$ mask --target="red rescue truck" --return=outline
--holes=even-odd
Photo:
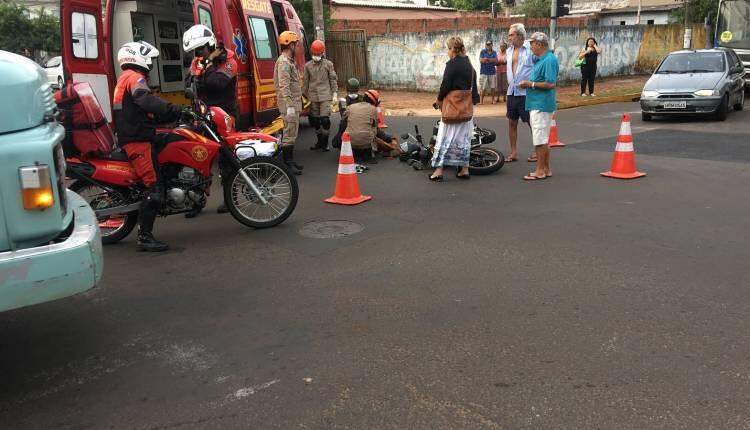
[[[277,37],[282,31],[291,30],[300,35],[303,46],[307,46],[303,26],[293,6],[287,0],[106,0],[61,0],[62,53],[66,81],[86,81],[92,86],[108,120],[112,122],[111,103],[114,86],[121,71],[116,62],[117,51],[125,42],[145,40],[158,48],[161,53],[150,75],[150,86],[168,101],[184,104],[184,83],[192,58],[184,53],[182,46],[182,33],[198,22],[212,28],[218,39],[235,52],[238,65],[237,96],[239,114],[236,120],[238,128],[259,127],[270,125],[279,115],[273,82],[274,65],[279,53]],[[296,62],[301,72],[305,61],[305,53],[299,49]]]

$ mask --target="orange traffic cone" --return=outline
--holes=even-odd
[[[380,106],[376,106],[377,118],[377,128],[388,128],[384,120],[384,114]]]
[[[559,141],[558,137],[558,133],[556,121],[556,113],[553,113],[552,117],[551,124],[550,134],[548,140],[548,145],[550,148],[557,147],[563,147],[567,145]]]
[[[646,176],[646,173],[636,171],[636,164],[630,122],[630,116],[624,113],[612,163],[610,171],[602,172],[601,175],[607,177],[623,179],[632,179]]]
[[[355,205],[369,200],[373,197],[361,195],[361,193],[357,177],[349,133],[345,132],[342,136],[342,140],[337,177],[334,196],[324,200],[325,202],[346,205]]]

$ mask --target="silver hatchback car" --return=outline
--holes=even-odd
[[[641,97],[642,120],[649,121],[656,115],[712,114],[718,120],[724,121],[731,106],[737,110],[743,110],[745,91],[744,68],[742,62],[733,50],[724,48],[676,51],[667,56],[644,86]]]

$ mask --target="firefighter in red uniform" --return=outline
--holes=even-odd
[[[185,83],[188,88],[194,83],[197,92],[196,96],[209,106],[218,106],[236,119],[238,111],[236,100],[236,75],[238,67],[234,52],[225,48],[222,43],[218,44],[214,34],[207,26],[199,24],[191,27],[183,34],[183,48],[186,53],[194,52],[194,57],[191,64],[190,75]],[[228,211],[223,201],[218,208],[218,213],[224,213]],[[189,218],[195,217],[201,209],[184,214]]]
[[[214,34],[207,26],[199,24],[191,27],[183,34],[183,48],[186,53],[194,52],[195,57],[192,62],[190,78],[195,83],[197,91],[197,97],[203,101],[209,106],[219,106],[226,112],[236,118],[237,114],[236,94],[237,70],[238,66],[236,61],[234,52],[225,48],[222,44],[218,44]]]
[[[152,94],[148,85],[148,76],[153,64],[152,60],[160,55],[157,49],[146,42],[129,42],[122,46],[118,53],[118,62],[123,71],[118,79],[113,98],[113,106],[118,142],[124,149],[138,175],[148,190],[145,194],[139,214],[138,250],[156,252],[168,250],[168,245],[155,239],[152,232],[155,219],[162,204],[164,191],[159,180],[159,169],[157,155],[160,146],[166,143],[165,135],[156,135],[156,124],[173,121],[179,118],[181,110],[179,106],[167,102]]]

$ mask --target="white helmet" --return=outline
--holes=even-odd
[[[144,41],[138,42],[129,42],[123,45],[118,52],[117,60],[121,68],[126,65],[134,65],[146,70],[150,70],[152,66],[152,59],[159,57],[159,51],[152,45]]]
[[[216,46],[217,42],[214,33],[206,25],[198,24],[189,28],[183,35],[183,48],[185,52],[190,52],[196,49],[204,46],[208,44],[212,48]]]

